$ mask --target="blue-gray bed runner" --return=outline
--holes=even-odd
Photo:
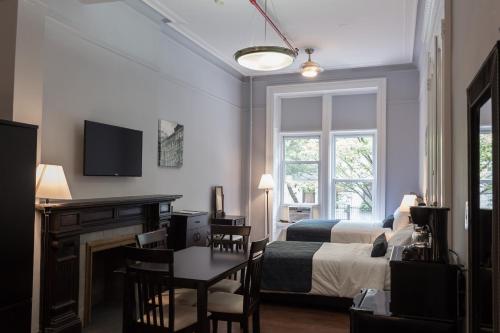
[[[331,242],[331,229],[341,220],[327,220],[311,219],[307,219],[295,223],[287,228],[286,233],[286,241],[320,242]]]
[[[316,252],[322,245],[322,243],[314,242],[275,241],[267,246],[264,258],[263,269],[262,289],[266,290],[292,292],[300,292],[305,293],[310,292],[312,285],[312,271],[313,257]]]

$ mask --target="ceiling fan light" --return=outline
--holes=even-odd
[[[301,72],[302,76],[310,78],[315,77],[324,70],[317,63],[310,61],[306,61],[301,67]]]
[[[291,65],[295,59],[295,53],[291,50],[287,48],[275,46],[257,46],[243,49],[236,52],[234,56],[235,60],[242,66],[249,69],[259,71],[271,71],[285,68]]]

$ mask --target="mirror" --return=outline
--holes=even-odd
[[[468,114],[468,266],[468,319],[468,331],[472,333],[481,332],[500,332],[500,216],[498,210],[499,189],[498,184],[500,152],[498,148],[500,137],[500,43],[499,40],[476,74],[467,89]]]
[[[214,187],[214,191],[215,215],[216,217],[225,215],[224,208],[224,200],[223,187],[221,186],[216,186]]]
[[[480,109],[480,119],[479,123],[480,127],[479,132],[479,209],[493,209],[493,154],[492,147],[493,143],[492,128],[492,102],[490,98]]]

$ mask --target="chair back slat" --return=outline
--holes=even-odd
[[[214,249],[218,249],[224,251],[238,252],[241,250],[246,253],[248,250],[249,237],[251,232],[251,226],[241,226],[219,225],[211,225],[210,246]]]
[[[133,333],[146,332],[174,332],[175,307],[174,294],[174,259],[173,250],[161,249],[144,249],[132,247],[125,247],[124,252],[126,263],[126,271],[124,319],[124,325],[128,326],[127,332]],[[169,291],[169,304],[168,309],[169,313],[164,313],[164,307],[162,295],[165,291]],[[168,271],[163,270],[157,271],[148,264],[164,264],[168,266]],[[168,323],[164,319],[168,317]]]
[[[136,235],[136,243],[139,248],[160,248],[167,249],[167,236],[166,229],[162,228],[161,229],[149,232]]]
[[[252,242],[250,250],[249,258],[247,266],[247,271],[244,283],[244,311],[247,311],[260,301],[260,289],[262,276],[264,255],[267,243],[268,243],[268,238],[255,242]]]

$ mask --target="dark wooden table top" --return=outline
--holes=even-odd
[[[248,262],[248,254],[240,253],[223,252],[206,247],[190,247],[174,253],[174,280],[179,281],[204,282],[210,285],[228,276],[228,272],[241,269]],[[137,266],[148,270],[163,271],[168,272],[168,267],[162,264],[146,263],[142,263]]]

